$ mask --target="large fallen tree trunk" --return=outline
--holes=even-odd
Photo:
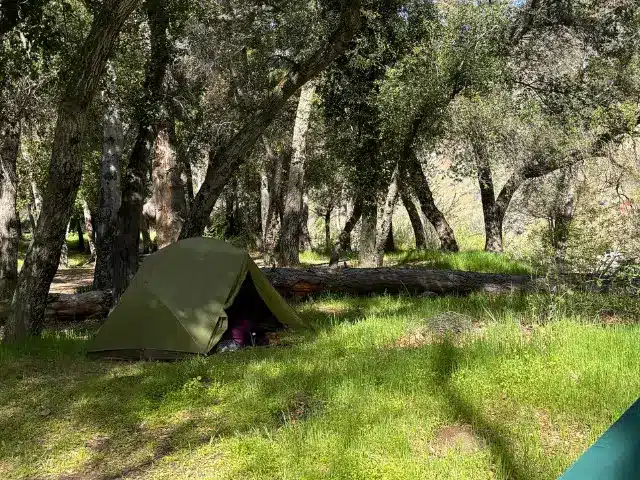
[[[307,294],[328,293],[337,293],[355,295],[362,295],[387,293],[391,294],[406,293],[414,295],[432,293],[440,295],[455,294],[468,294],[473,292],[494,293],[502,293],[531,291],[542,286],[542,282],[532,276],[492,274],[446,270],[429,270],[418,268],[348,268],[336,270],[315,268],[311,269],[273,268],[262,270],[275,288],[284,296],[299,296]]]
[[[357,269],[345,268],[336,270],[324,268],[303,269],[289,268],[263,268],[262,271],[279,293],[286,297],[302,297],[313,294],[324,293],[337,293],[355,295],[382,294],[400,294],[405,293],[415,295],[430,293],[439,295],[456,294],[468,294],[473,292],[494,293],[502,293],[531,291],[542,285],[540,280],[527,276],[507,275],[441,270],[429,270],[417,268],[367,268]],[[106,318],[112,305],[112,294],[107,291],[93,291],[77,294],[50,294],[46,309],[46,320],[79,321],[92,318]]]

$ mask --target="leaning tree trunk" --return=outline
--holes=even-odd
[[[138,257],[141,217],[146,194],[152,149],[158,126],[156,111],[162,104],[166,72],[171,58],[171,47],[168,35],[170,17],[168,11],[168,0],[150,0],[146,3],[151,42],[151,51],[147,64],[143,90],[143,99],[137,113],[138,125],[138,133],[127,166],[126,174],[123,180],[121,205],[118,211],[118,232],[114,244],[113,267],[113,280],[114,296],[117,301],[128,285],[138,267]]]
[[[383,266],[385,247],[392,228],[392,219],[398,194],[398,184],[399,168],[397,165],[392,174],[380,221],[380,227],[377,233],[377,239],[375,248],[376,262],[376,266],[380,267]]]
[[[292,143],[292,159],[290,164],[285,198],[283,219],[280,243],[280,263],[285,266],[294,266],[299,264],[299,255],[300,237],[302,230],[303,214],[302,216],[304,176],[306,155],[306,140],[312,106],[312,101],[315,91],[315,82],[310,82],[302,87],[298,104],[294,127]]]
[[[70,74],[68,83],[59,105],[47,185],[41,214],[37,224],[33,243],[26,256],[12,304],[12,312],[5,330],[5,342],[16,341],[30,334],[39,334],[42,326],[49,287],[57,269],[62,246],[65,241],[66,228],[81,180],[84,143],[88,109],[102,79],[106,64],[122,26],[139,2],[135,0],[112,0],[105,3],[94,18],[92,27]],[[68,72],[63,72],[63,79]]]
[[[123,130],[118,108],[115,98],[116,81],[114,65],[110,62],[108,66],[108,88],[103,94],[107,106],[103,118],[103,151],[101,160],[95,235],[96,247],[96,263],[94,271],[93,288],[97,290],[105,290],[113,288],[113,251],[117,227],[118,211],[121,201],[122,154],[123,144]]]
[[[378,263],[376,244],[377,212],[377,208],[375,195],[369,195],[369,198],[363,201],[360,230],[358,252],[358,256],[361,267],[369,267],[374,266]]]
[[[426,249],[426,237],[423,224],[418,211],[412,199],[403,185],[400,191],[401,200],[406,210],[410,220],[414,234],[415,242],[415,248],[418,250]]]
[[[249,151],[295,93],[310,80],[320,73],[346,50],[360,25],[360,0],[350,0],[345,2],[338,28],[324,44],[306,60],[290,70],[278,84],[265,101],[261,103],[239,131],[229,141],[219,148],[210,152],[208,166],[205,178],[195,198],[194,203],[181,232],[180,239],[201,235],[205,228],[210,214],[221,192],[231,176],[245,160]]]
[[[351,234],[357,223],[361,218],[363,205],[361,200],[359,197],[355,200],[353,209],[342,230],[332,251],[330,259],[330,266],[335,267],[338,265],[339,259],[342,253],[351,249]]]
[[[183,220],[186,215],[186,199],[181,177],[180,167],[177,161],[176,152],[172,141],[174,137],[172,120],[161,126],[156,137],[152,163],[152,175],[153,193],[156,209],[156,237],[159,250],[177,241]]]
[[[87,234],[88,240],[88,245],[90,254],[92,261],[96,256],[95,237],[93,216],[87,201],[83,199],[82,203],[84,224],[84,229]]]
[[[18,250],[20,238],[17,199],[18,180],[17,173],[17,158],[20,149],[21,127],[19,122],[8,122],[0,127],[0,305],[11,301],[18,280]]]
[[[477,166],[477,174],[480,190],[482,205],[486,239],[485,246],[485,251],[492,252],[503,252],[502,237],[502,224],[504,216],[496,204],[492,174],[489,163],[481,159]]]
[[[420,204],[422,212],[434,228],[440,241],[440,249],[446,251],[457,252],[459,249],[453,230],[449,225],[444,215],[436,205],[427,180],[423,172],[420,164],[414,152],[411,152],[409,159],[407,168],[408,172],[408,181],[411,185]]]

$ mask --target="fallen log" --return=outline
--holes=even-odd
[[[430,293],[439,295],[458,294],[463,295],[475,292],[490,293],[489,294],[533,291],[543,286],[541,279],[525,275],[515,275],[493,274],[447,270],[430,270],[418,268],[382,268],[346,268],[337,270],[316,268],[308,269],[282,268],[263,268],[262,271],[280,294],[287,297],[297,297],[311,294],[326,293],[335,293],[355,295],[382,294],[407,294],[416,295]]]
[[[474,292],[493,293],[503,293],[532,291],[542,285],[538,279],[522,275],[508,275],[442,270],[429,270],[417,268],[370,268],[356,269],[346,268],[337,270],[322,268],[305,269],[285,268],[263,268],[262,271],[280,294],[290,298],[298,298],[320,293],[336,293],[354,295],[387,294],[408,294],[415,295],[428,294],[437,295],[458,294],[462,295]],[[106,318],[112,305],[112,294],[107,291],[92,291],[78,294],[50,294],[45,315],[47,321],[80,321],[92,318]]]

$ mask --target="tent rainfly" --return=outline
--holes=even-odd
[[[239,307],[233,303],[239,292],[249,289],[257,294],[252,297],[251,303],[264,303],[259,305],[269,318],[255,318],[257,323],[276,320],[279,326],[306,327],[304,323],[272,286],[246,252],[220,240],[199,237],[182,240],[158,251],[146,259],[116,306],[90,343],[88,352],[90,356],[102,358],[145,359],[176,359],[192,354],[209,354],[227,330],[229,309]],[[247,300],[247,295],[241,295],[243,302]],[[257,305],[249,305],[253,312]]]

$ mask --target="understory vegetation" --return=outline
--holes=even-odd
[[[0,347],[0,477],[5,478],[136,478],[305,479],[322,478],[367,479],[481,478],[554,479],[634,401],[640,388],[639,327],[633,320],[639,306],[627,298],[575,295],[559,303],[548,296],[475,296],[463,298],[422,299],[384,296],[371,298],[326,297],[299,305],[299,312],[316,327],[314,333],[281,335],[278,346],[253,348],[237,353],[195,358],[177,363],[139,363],[88,361],[83,354],[91,326],[50,330],[26,344]],[[433,338],[427,320],[445,311],[468,315],[474,321],[469,331]]]

